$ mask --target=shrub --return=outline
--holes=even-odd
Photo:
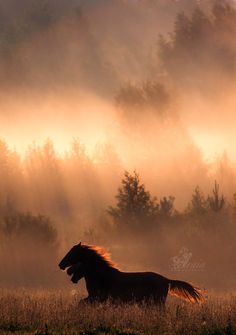
[[[56,241],[57,235],[56,229],[52,225],[50,220],[47,216],[39,215],[35,216],[30,213],[15,213],[9,215],[2,219],[1,226],[0,225],[1,232],[4,237],[21,239],[28,240],[35,242],[44,243],[53,243]]]

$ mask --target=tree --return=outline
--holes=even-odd
[[[167,76],[172,82],[173,86],[178,88],[182,86],[183,89],[192,90],[196,89],[205,94],[206,90],[210,94],[222,91],[222,79],[233,79],[236,71],[236,52],[235,43],[231,43],[233,42],[236,30],[236,8],[228,1],[219,1],[212,8],[211,13],[206,13],[198,6],[193,12],[192,16],[189,17],[182,13],[177,16],[175,23],[174,30],[169,39],[163,37],[159,38],[159,55],[160,61]]]
[[[187,212],[197,215],[201,215],[206,213],[208,207],[208,203],[199,187],[200,186],[197,186],[194,191],[192,195],[191,203],[188,206]]]
[[[174,27],[174,33],[172,36],[172,40],[175,48],[184,48],[184,49],[188,47],[190,42],[191,42],[191,37],[190,33],[191,29],[191,20],[183,13],[181,13],[177,15],[177,16]]]
[[[217,212],[221,211],[225,204],[225,197],[219,193],[219,184],[215,181],[214,187],[212,191],[213,195],[212,196],[208,196],[208,201],[209,205],[212,210],[212,211]]]
[[[172,214],[174,210],[174,202],[175,198],[172,196],[168,196],[170,197],[164,197],[161,199],[160,200],[160,213],[162,217],[167,217],[165,218],[171,217]]]
[[[121,111],[124,117],[130,121],[134,122],[140,121],[139,118],[147,115],[147,113],[154,115],[157,117],[165,119],[168,113],[169,108],[171,103],[171,96],[165,85],[156,81],[145,81],[138,85],[132,84],[127,84],[120,88],[115,98],[116,104]]]
[[[152,198],[149,192],[145,188],[144,184],[141,183],[139,176],[135,170],[132,175],[126,171],[122,180],[122,186],[118,190],[118,194],[116,195],[117,203],[115,207],[110,206],[108,209],[108,212],[114,220],[116,224],[121,225],[126,225],[135,228],[147,228],[147,226],[154,222],[159,212],[159,205],[157,202],[156,198]]]
[[[138,85],[134,85],[130,83],[128,83],[120,88],[116,95],[115,100],[117,106],[124,114],[128,119],[136,119],[137,117],[143,109],[145,105],[145,100],[143,96],[142,90]]]
[[[212,28],[212,24],[210,20],[207,16],[200,8],[201,7],[197,7],[193,13],[191,23],[191,38],[192,44],[197,44],[196,47],[200,44],[203,48],[204,47],[204,43],[206,43],[206,48],[208,43],[209,44],[211,40],[211,34],[213,33]]]

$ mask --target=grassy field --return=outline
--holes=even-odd
[[[186,335],[193,334],[198,335],[202,334],[227,335],[236,334],[236,296],[233,295],[209,297],[205,303],[201,305],[194,305],[182,302],[181,300],[171,297],[167,302],[165,311],[160,311],[156,306],[122,305],[101,304],[87,305],[79,303],[81,298],[74,291],[68,292],[36,290],[32,291],[20,289],[22,290],[0,290],[0,334],[33,334],[38,335],[61,334],[78,334],[82,335],[109,334],[125,335],[126,334],[173,334]]]

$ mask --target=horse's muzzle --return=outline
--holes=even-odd
[[[65,270],[66,267],[60,263],[58,265],[61,270]]]
[[[78,282],[78,280],[77,280],[72,277],[71,281],[75,284],[79,283]]]
[[[70,277],[73,273],[73,267],[72,266],[67,269],[67,273]]]

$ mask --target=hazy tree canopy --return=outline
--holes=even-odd
[[[220,188],[219,184],[215,181],[213,191],[212,189],[212,194],[211,194],[206,197],[205,197],[203,193],[200,189],[199,186],[196,187],[193,193],[191,201],[187,208],[187,213],[192,214],[190,215],[200,216],[204,214],[206,214],[212,211],[213,212],[217,213],[221,211],[225,206],[226,202],[226,199],[224,195],[220,193]]]
[[[40,207],[43,208],[43,212],[48,214],[53,211],[56,213],[61,213],[61,215],[68,215],[68,204],[66,196],[65,191],[60,160],[55,153],[54,148],[52,142],[47,141],[42,148],[35,146],[31,147],[28,152],[26,158],[25,164],[27,169],[28,181],[31,186],[31,193],[37,193],[40,200]],[[48,203],[48,195],[52,199],[52,203]],[[36,207],[36,209],[40,209]]]
[[[123,13],[126,21],[134,15],[135,27],[130,39],[125,28],[117,30],[113,25],[112,18],[109,18],[107,26],[97,33],[95,28],[98,23],[88,9],[94,6],[99,7],[96,3],[88,4],[84,1],[78,3],[73,1],[69,3],[64,0],[59,3],[50,0],[38,1],[22,1],[21,7],[16,1],[14,5],[6,5],[2,6],[4,10],[0,11],[0,72],[5,79],[1,84],[16,85],[29,84],[41,87],[66,83],[73,83],[111,96],[123,79],[141,80],[147,77],[147,70],[146,66],[149,50],[155,43],[156,34],[164,30],[157,24],[158,31],[151,38],[147,38],[150,26],[145,39],[140,38],[139,29],[136,20],[141,19],[140,9],[145,8],[145,4],[136,3],[132,6],[125,4],[121,1],[111,4],[111,14],[116,18]],[[202,64],[205,65],[219,46],[222,51],[217,52],[223,54],[227,53],[233,59],[234,52],[226,45],[233,36],[232,32],[235,28],[235,10],[228,5],[217,4],[212,11],[212,15],[215,19],[210,19],[198,8],[191,19],[182,13],[177,19],[171,41],[167,41],[170,48],[161,49],[163,63],[172,77],[178,77],[180,70],[179,65],[184,65],[191,69],[190,65],[195,59],[206,58],[201,51],[205,44],[209,54],[210,45],[214,46],[212,51]],[[169,27],[177,8],[193,8],[196,2],[190,0],[190,5],[179,0],[176,4],[171,1],[163,5],[158,2],[156,6],[151,0],[148,4],[159,16],[160,8],[169,6],[171,13],[167,26]],[[112,37],[106,34],[109,23],[113,33]],[[153,20],[154,15],[145,13],[144,18]],[[187,45],[189,57],[184,57]],[[116,6],[120,14],[114,15]],[[216,33],[219,29],[220,43]],[[103,7],[103,1],[98,1]],[[91,16],[86,16],[87,11]],[[47,57],[44,56],[47,49]],[[134,43],[132,36],[136,39]],[[158,109],[160,107],[158,98]],[[186,64],[185,60],[191,63]]]
[[[211,14],[207,14],[199,7],[197,7],[190,18],[183,13],[178,15],[175,24],[174,31],[169,40],[162,36],[159,41],[159,54],[163,67],[176,86],[180,86],[188,89],[190,88],[204,91],[207,87],[209,91],[221,88],[220,80],[232,77],[236,70],[236,49],[234,41],[236,28],[236,8],[226,2],[217,3],[213,6]]]
[[[164,197],[160,199],[160,215],[164,218],[170,217],[173,214],[174,210],[174,203],[175,197],[171,196],[167,197]]]
[[[21,240],[25,243],[40,243],[52,245],[56,242],[57,234],[56,230],[53,226],[50,219],[48,217],[41,215],[35,216],[30,213],[12,213],[0,219],[1,220],[0,225],[0,233],[6,238],[11,240],[15,240],[16,242]]]
[[[24,160],[19,158],[16,152],[9,149],[3,140],[0,144],[0,218],[16,212],[31,212],[35,215],[40,214],[57,219],[75,222],[78,226],[87,224],[87,220],[95,223],[99,214],[110,202],[119,183],[118,175],[122,169],[120,162],[111,147],[100,147],[94,160],[88,156],[83,146],[77,141],[73,142],[71,150],[63,157],[58,154],[49,140],[42,147],[32,146],[28,151]],[[159,201],[152,197],[136,172],[132,174],[126,172],[116,198],[116,205],[108,210],[115,222],[123,225],[127,222],[143,222],[148,225],[151,220],[155,224],[164,218],[171,217],[175,215],[174,202],[174,197],[160,197]],[[214,187],[214,191],[207,198],[198,187],[194,191],[187,212],[198,215],[211,212],[221,212],[221,208],[226,208],[225,196],[220,193],[217,183]],[[230,181],[234,176],[231,166],[226,165],[224,173]],[[219,167],[221,172],[223,168],[221,163]],[[109,179],[109,186],[104,187]],[[228,192],[227,197],[232,198]],[[234,194],[234,185],[232,189]]]
[[[169,116],[169,110],[171,103],[171,94],[164,85],[158,82],[154,81],[147,81],[140,84],[133,84],[129,83],[122,86],[115,96],[115,101],[117,106],[121,112],[125,119],[134,123],[139,123],[145,115],[146,118],[150,114],[159,118],[160,119],[164,119]]]
[[[192,198],[190,204],[188,205],[187,212],[188,212],[195,215],[201,215],[206,213],[208,208],[208,204],[203,193],[200,189],[199,186],[197,186],[194,191],[192,195]]]

